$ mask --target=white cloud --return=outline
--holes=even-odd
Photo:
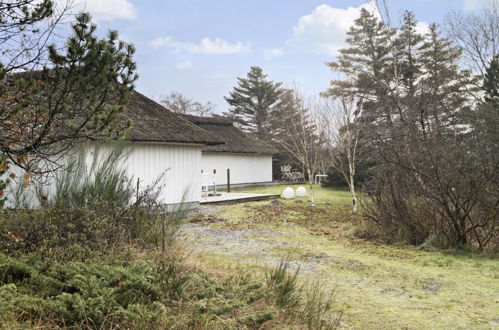
[[[270,60],[275,57],[281,57],[284,55],[284,51],[280,48],[274,48],[270,49],[264,49],[263,52],[265,59]]]
[[[184,43],[176,43],[175,48],[193,53],[210,54],[233,54],[249,52],[251,49],[251,45],[247,42],[237,42],[232,44],[226,41],[219,38],[212,39],[208,38],[204,38],[198,43],[192,43],[188,42]]]
[[[371,11],[375,11],[376,6],[374,1],[370,1],[358,7],[349,7],[345,9],[335,8],[325,4],[319,6],[314,9],[311,14],[300,17],[297,25],[293,27],[293,35],[290,42],[301,47],[314,52],[327,54],[333,56],[337,54],[339,49],[345,46],[346,33],[360,15],[361,8],[365,8]]]
[[[210,54],[234,54],[250,52],[251,50],[251,44],[248,42],[241,42],[231,43],[220,38],[210,39],[212,38],[203,38],[199,43],[174,41],[170,36],[163,36],[154,39],[150,43],[151,47],[157,48],[165,45],[171,48],[176,52],[185,51],[189,53]]]
[[[190,59],[188,59],[186,60],[181,62],[176,65],[177,68],[180,69],[184,69],[182,70],[188,69],[192,69],[193,67],[192,63]]]
[[[110,21],[118,19],[133,20],[137,18],[137,11],[134,5],[128,0],[74,0],[71,7],[72,11],[76,12],[81,11],[88,11],[92,15],[93,21],[97,22],[102,21]],[[58,4],[63,7],[66,4],[67,0],[57,0]]]
[[[488,5],[495,2],[498,6],[499,5],[499,1],[497,0],[464,0],[464,9],[470,11],[478,10],[486,8]]]
[[[166,44],[171,41],[172,41],[172,38],[168,36],[159,36],[151,41],[151,42],[148,44],[154,48],[158,48]]]

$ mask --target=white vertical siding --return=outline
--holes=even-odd
[[[241,154],[225,153],[208,153],[202,152],[202,168],[205,173],[212,173],[213,169],[216,169],[216,184],[227,184],[227,169],[230,169],[231,180],[231,184],[270,182],[272,181],[272,155]]]
[[[199,202],[201,195],[200,179],[201,161],[201,145],[179,145],[156,143],[158,144],[140,143],[131,143],[129,147],[129,155],[126,160],[124,166],[128,173],[129,177],[133,178],[135,183],[140,178],[140,185],[143,188],[154,183],[161,174],[166,171],[164,183],[165,187],[160,198],[162,203],[169,204],[174,204],[182,202]],[[50,194],[54,193],[54,180],[47,180],[48,184],[44,186],[44,191]],[[13,207],[13,187],[7,190],[9,201],[6,206]],[[24,171],[12,165],[10,172],[16,173],[17,177],[22,177]],[[109,145],[101,148],[103,152],[110,149]],[[34,201],[34,195],[28,195],[28,198]],[[91,156],[89,154],[88,159],[88,165],[90,165]]]
[[[127,172],[136,179],[140,179],[141,186],[151,185],[161,173],[166,172],[165,181],[166,186],[163,194],[161,198],[164,203],[169,204],[184,202],[199,202],[201,195],[200,181],[201,155],[201,146],[192,146],[160,144],[133,143],[130,152],[127,162]]]

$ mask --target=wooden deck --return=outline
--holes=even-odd
[[[229,204],[243,202],[258,201],[262,200],[275,199],[280,197],[280,195],[268,194],[239,193],[234,193],[220,192],[221,196],[202,196],[199,204]]]

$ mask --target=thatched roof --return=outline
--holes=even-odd
[[[188,115],[184,115],[184,117],[197,126],[205,130],[225,142],[225,144],[204,146],[203,151],[210,152],[244,153],[265,154],[274,154],[278,152],[270,145],[250,135],[243,132],[233,125],[231,121],[218,116],[210,117],[203,117]]]
[[[212,145],[225,143],[221,139],[191,123],[183,117],[168,110],[156,102],[133,90],[129,96],[128,102],[123,113],[124,117],[133,121],[133,125],[129,137],[131,141],[150,142],[192,143]]]
[[[210,145],[223,144],[224,142],[217,137],[191,123],[180,115],[175,114],[159,104],[136,91],[131,91],[128,96],[128,102],[122,114],[122,120],[126,120],[131,119],[133,122],[131,131],[128,133],[128,137],[131,141],[146,142],[192,143]],[[25,72],[10,73],[6,82],[12,84],[17,80],[21,78],[26,79],[39,79],[43,80],[48,78],[43,71],[23,71]]]

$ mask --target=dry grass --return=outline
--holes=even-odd
[[[282,235],[259,237],[251,237],[258,242],[274,242],[276,246],[258,257],[264,260],[286,256],[297,262],[316,265],[314,269],[305,273],[307,278],[321,279],[327,289],[336,289],[337,300],[332,309],[343,311],[342,327],[361,329],[423,329],[427,328],[438,329],[490,329],[499,327],[499,259],[497,255],[480,254],[459,250],[442,250],[400,245],[387,245],[371,240],[361,238],[363,233],[359,228],[361,222],[348,211],[349,193],[321,188],[316,190],[320,203],[319,207],[313,208],[304,203],[298,203],[294,200],[286,201],[281,205],[274,205],[267,201],[224,206],[207,226],[226,229],[255,228],[270,232],[278,230]],[[195,252],[193,258],[213,267],[230,272],[242,267],[253,269],[255,273],[262,272],[266,266],[264,261],[255,263],[255,256],[232,258],[212,250]],[[283,186],[272,186],[245,190],[251,192],[274,193],[281,191]]]

